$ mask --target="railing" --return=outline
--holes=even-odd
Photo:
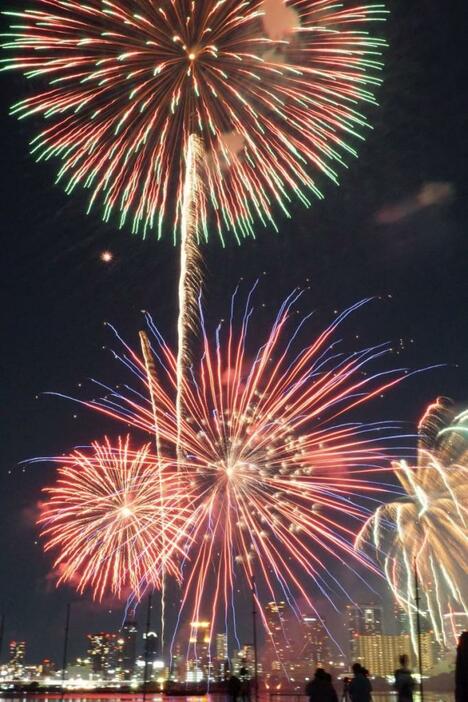
[[[268,697],[269,699],[277,697],[284,697],[293,698],[296,702],[300,702],[301,699],[304,700],[308,698],[303,693],[297,692],[273,691],[267,691]]]

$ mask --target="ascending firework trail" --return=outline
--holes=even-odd
[[[164,487],[164,467],[162,461],[162,455],[158,416],[158,409],[156,399],[154,393],[154,387],[156,380],[156,371],[151,350],[151,346],[146,332],[140,330],[140,342],[145,370],[154,424],[154,433],[157,465],[159,478],[160,519],[161,531],[161,541],[162,551],[165,552],[166,548],[166,535],[165,506],[164,502],[165,498]],[[160,580],[161,594],[161,652],[164,652],[165,632],[165,611],[166,579],[166,568],[163,560],[161,567],[161,576]]]
[[[183,389],[188,365],[190,361],[190,334],[196,331],[198,300],[202,283],[201,255],[199,247],[199,224],[201,205],[202,189],[199,172],[202,147],[200,139],[195,135],[190,135],[186,155],[186,170],[181,211],[181,229],[180,266],[178,292],[178,311],[177,334],[178,338],[177,357],[177,397],[176,401],[177,431],[177,464],[179,469],[183,461],[183,453],[181,445],[181,430],[184,408],[184,396]],[[140,331],[140,339],[154,422],[155,449],[159,464],[161,503],[161,515],[163,551],[165,546],[164,491],[162,480],[163,470],[161,463],[161,444],[158,419],[158,409],[154,391],[156,373],[149,340],[145,331]],[[163,563],[161,579],[161,646],[164,646],[166,578],[165,568]]]
[[[176,405],[178,432],[177,453],[179,467],[183,461],[181,442],[181,426],[184,409],[184,381],[190,358],[190,334],[195,332],[197,325],[198,297],[201,291],[202,280],[201,257],[199,246],[199,224],[201,216],[203,191],[200,176],[200,167],[202,151],[202,144],[200,138],[193,134],[189,136],[186,158],[186,171],[183,194],[181,225],[180,266],[178,294],[178,302],[179,306],[177,331],[178,335],[177,368],[177,401]]]

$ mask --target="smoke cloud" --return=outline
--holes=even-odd
[[[386,225],[398,223],[427,208],[437,206],[442,206],[450,203],[454,199],[455,193],[453,185],[447,182],[428,182],[423,184],[418,192],[411,196],[398,202],[386,205],[377,212],[374,218],[377,224]]]
[[[262,20],[265,33],[272,41],[287,41],[297,30],[300,24],[298,13],[292,8],[288,7],[283,0],[265,0],[262,4],[262,9],[264,13]]]

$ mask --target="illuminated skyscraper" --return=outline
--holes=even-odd
[[[159,639],[157,633],[153,631],[149,631],[148,634],[144,633],[143,635],[145,656],[151,664],[159,655]]]
[[[234,674],[238,676],[251,678],[254,674],[254,647],[250,644],[244,644],[239,650],[235,650],[232,660],[232,670]],[[262,673],[262,665],[260,661],[258,664],[258,672]]]
[[[394,602],[393,610],[394,620],[396,627],[396,631],[397,635],[405,635],[410,633],[410,621],[408,613],[396,602]]]
[[[382,606],[373,604],[363,604],[359,605],[348,605],[346,609],[346,616],[349,640],[349,650],[351,663],[358,658],[358,649],[356,643],[357,637],[361,635],[378,635],[383,633],[382,623],[383,617]]]
[[[358,635],[355,641],[356,653],[355,660],[364,664],[369,670],[372,675],[383,676],[392,675],[394,671],[399,665],[399,657],[403,654],[409,655],[410,667],[417,668],[417,658],[413,651],[410,636],[406,634],[399,635],[365,634]],[[422,667],[424,673],[428,673],[435,663],[433,639],[431,631],[421,634]]]
[[[293,652],[291,639],[289,635],[285,609],[287,608],[284,601],[267,603],[265,607],[265,617],[267,625],[267,639],[268,657],[271,662],[271,667],[272,671],[281,671],[287,661],[291,660]]]
[[[118,638],[115,634],[100,632],[101,633],[88,634],[88,638],[89,644],[88,653],[91,659],[93,674],[97,677],[106,680],[111,677],[111,672],[116,664],[116,646],[118,646]]]
[[[135,672],[135,668],[137,655],[136,646],[137,648],[137,634],[138,632],[137,623],[134,616],[134,612],[130,612],[130,616],[125,620],[120,633],[123,640],[122,659],[122,666],[124,673],[124,679],[131,679]]]
[[[196,621],[191,623],[191,630],[189,642],[190,644],[190,654],[187,663],[187,674],[186,678],[187,682],[199,682],[203,680],[209,680],[213,679],[213,672],[210,651],[210,638],[211,626],[209,621]]]
[[[363,664],[370,671],[371,675],[375,675],[381,677],[391,675],[399,664],[399,656],[403,654],[411,654],[411,643],[409,635],[391,636],[379,634],[358,634],[354,641],[355,653],[354,660]]]
[[[228,658],[228,648],[227,633],[217,633],[216,636],[216,658],[220,660],[224,660]]]
[[[187,674],[187,665],[186,658],[181,649],[181,645],[179,641],[177,641],[174,647],[172,656],[171,661],[170,680],[176,682],[185,682]]]
[[[113,658],[115,663],[115,679],[122,680],[126,679],[123,660],[124,654],[124,649],[125,641],[120,632],[115,641],[114,654]]]
[[[148,664],[147,673],[147,680],[152,680],[161,675],[161,671],[163,664],[161,660],[159,660],[159,638],[157,633],[153,631],[149,631],[148,634],[144,633],[143,635],[144,651],[143,661]]]
[[[299,660],[306,662],[315,667],[326,667],[331,656],[329,638],[323,622],[317,616],[311,615],[302,616],[303,632],[303,645],[299,655]]]
[[[12,640],[9,645],[9,666],[12,678],[16,679],[21,677],[24,667],[26,644],[24,641],[16,641]]]
[[[221,681],[225,680],[230,669],[230,665],[228,657],[228,642],[226,633],[217,633],[215,641],[216,641],[215,657],[213,663],[214,676],[216,681]]]
[[[421,634],[421,642],[422,664],[423,672],[428,673],[435,664],[438,657],[438,647],[434,638],[434,635],[432,631],[428,631]],[[416,659],[413,664],[416,668]]]

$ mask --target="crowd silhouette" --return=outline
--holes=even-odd
[[[369,672],[362,663],[357,662],[352,665],[353,678],[343,677],[340,702],[372,702],[372,685],[369,678]],[[455,702],[468,702],[468,630],[460,635],[456,656],[455,675]],[[338,702],[338,694],[333,684],[332,675],[320,667],[316,671],[313,679],[305,685],[305,694],[311,702]],[[394,689],[396,693],[398,702],[413,702],[413,693],[416,687],[416,681],[409,667],[409,657],[403,653],[399,658],[400,667],[394,671]]]
[[[356,662],[352,666],[353,677],[344,677],[341,682],[342,686],[341,693],[339,697],[331,674],[321,667],[316,669],[313,679],[307,682],[304,691],[310,702],[372,702],[372,685],[370,679],[370,673],[362,663]],[[457,650],[455,672],[455,702],[468,702],[468,631],[462,633],[459,639]],[[413,702],[413,696],[416,686],[416,681],[410,668],[408,655],[402,654],[399,658],[399,666],[394,673],[394,682],[393,686],[397,696],[397,702]],[[247,667],[242,667],[238,675],[230,674],[228,681],[228,691],[232,702],[248,702],[250,698],[250,676]]]

